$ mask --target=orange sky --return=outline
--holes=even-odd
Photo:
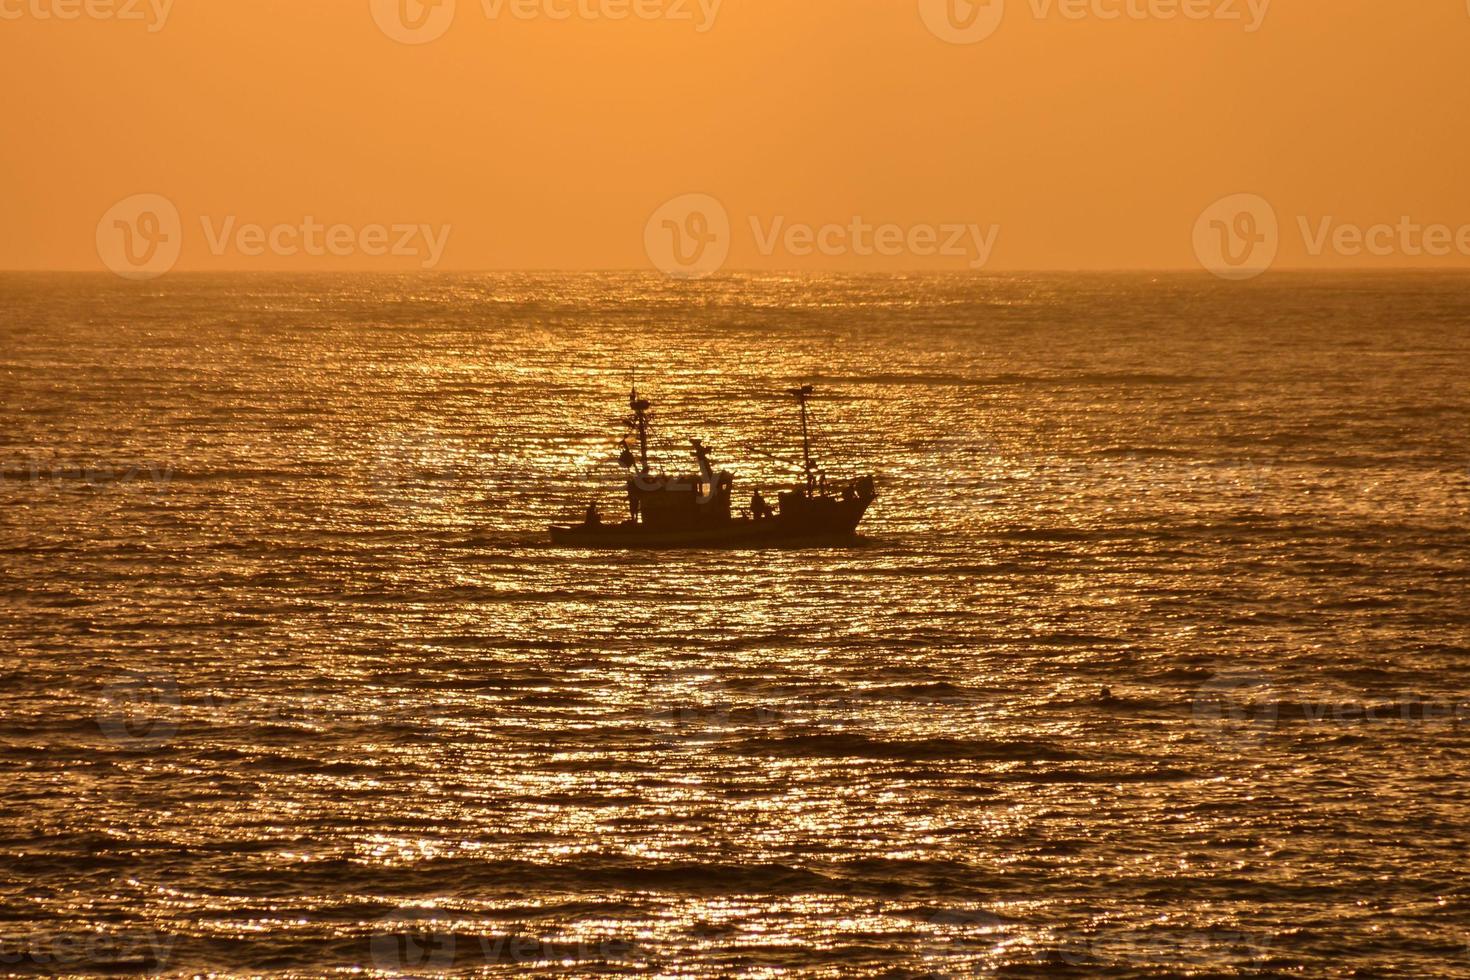
[[[972,44],[948,43],[926,25],[919,0],[725,0],[705,23],[712,0],[507,0],[494,20],[479,0],[461,0],[441,38],[414,46],[394,40],[377,25],[370,0],[0,0],[0,78],[7,94],[0,144],[0,269],[99,269],[99,219],[121,200],[145,192],[164,196],[180,213],[179,269],[378,269],[443,268],[653,268],[649,243],[670,228],[704,228],[649,220],[669,199],[693,192],[717,199],[731,224],[722,268],[965,269],[975,262],[975,243],[996,226],[987,268],[1199,268],[1194,228],[1211,202],[1244,191],[1270,202],[1280,223],[1280,265],[1470,265],[1470,244],[1441,258],[1413,255],[1398,232],[1376,237],[1384,255],[1353,255],[1335,243],[1314,257],[1303,240],[1333,222],[1470,226],[1470,12],[1464,0],[1270,0],[1258,31],[1247,32],[1251,0],[1087,0],[1079,20],[1064,16],[1060,0],[1008,0],[995,34]],[[305,219],[348,226],[338,254],[308,255],[298,234]],[[867,254],[852,243],[851,224],[896,225],[893,254]],[[257,255],[244,253],[235,231],[246,225],[288,228]],[[362,232],[380,224],[412,254],[368,255]],[[785,237],[790,226],[849,229],[823,238],[830,254]],[[676,16],[608,18],[635,3]],[[143,20],[86,15],[86,4],[139,15]],[[1206,19],[1165,18],[1183,5],[1212,14]],[[929,255],[951,238],[965,253]]]

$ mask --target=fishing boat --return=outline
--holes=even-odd
[[[565,547],[609,549],[748,548],[838,544],[854,541],[859,523],[876,496],[875,480],[870,474],[844,480],[830,480],[813,459],[808,402],[815,390],[810,384],[787,392],[799,403],[803,454],[802,481],[780,492],[774,507],[756,490],[747,511],[738,514],[732,506],[736,483],[731,472],[715,469],[709,448],[699,439],[691,440],[698,471],[670,476],[654,473],[649,460],[650,402],[633,389],[629,399],[630,412],[620,462],[626,473],[627,520],[605,524],[595,502],[589,505],[586,518],[581,524],[554,524],[549,529],[553,544]]]

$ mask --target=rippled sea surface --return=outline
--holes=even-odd
[[[0,973],[437,974],[468,972],[682,976],[1469,976],[1470,528],[1470,278],[1276,275],[1245,286],[1195,276],[737,277],[688,284],[632,276],[174,277],[143,285],[83,275],[0,277],[0,707]],[[656,406],[655,459],[672,470],[702,436],[745,493],[790,479],[797,421],[783,388],[814,382],[816,451],[830,473],[876,472],[881,492],[853,549],[626,554],[551,550],[544,528],[597,498],[618,509],[617,443],[632,369]]]

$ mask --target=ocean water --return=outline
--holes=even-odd
[[[84,275],[0,276],[0,973],[51,974],[843,976],[1469,976],[1470,742],[1470,277],[1273,274],[1245,285],[1192,275],[738,276],[688,284],[640,274],[407,276],[174,276],[143,285]],[[620,554],[552,550],[544,526],[618,498],[617,444],[633,375],[655,406],[655,462],[682,468],[699,436],[745,494],[789,481],[800,444],[787,386],[814,383],[815,450],[830,474],[876,473],[880,495],[851,549]]]

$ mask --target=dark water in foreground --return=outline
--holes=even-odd
[[[741,278],[691,285],[632,275],[399,278],[175,277],[141,286],[92,277],[0,277],[0,707],[0,973],[610,973],[674,976],[1470,976],[1467,860],[1470,627],[1470,278],[1274,276],[1247,286],[1193,277]],[[683,461],[689,436],[704,436],[747,491],[794,455],[792,407],[771,392],[804,378],[820,386],[818,452],[834,472],[874,469],[882,492],[855,550],[621,556],[550,551],[542,529],[598,491],[615,508],[614,440],[633,362],[659,409],[661,459]]]

